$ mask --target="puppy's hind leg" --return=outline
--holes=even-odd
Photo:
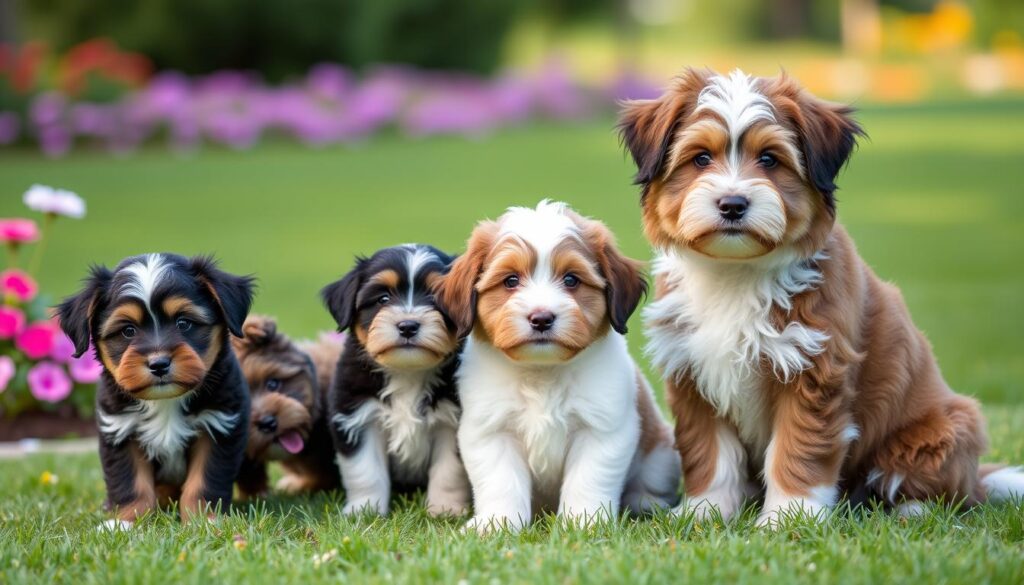
[[[670,442],[666,444],[659,444],[648,452],[638,451],[634,460],[623,496],[623,506],[634,514],[647,514],[660,509],[671,508],[679,502],[679,490],[681,478],[681,463],[679,453]]]
[[[470,499],[470,490],[466,472],[458,453],[456,429],[446,426],[440,426],[433,431],[432,454],[426,496],[427,511],[433,516],[446,515],[463,515],[468,508]]]

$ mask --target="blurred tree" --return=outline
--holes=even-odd
[[[149,55],[158,67],[175,69],[190,73],[202,73],[224,68],[257,70],[272,80],[300,72],[320,61],[344,62],[359,67],[381,62],[402,62],[429,68],[459,69],[483,72],[494,68],[500,60],[504,38],[518,10],[515,0],[100,0],[78,1],[54,0],[22,0],[22,11],[29,19],[34,35],[48,40],[60,51],[89,38],[103,36],[112,38],[122,47]]]

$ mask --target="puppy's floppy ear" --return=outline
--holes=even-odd
[[[276,321],[271,317],[263,315],[251,315],[246,318],[242,328],[243,336],[232,338],[232,345],[239,357],[256,349],[266,346],[277,336]]]
[[[190,259],[190,267],[192,272],[209,290],[220,309],[231,334],[238,338],[243,336],[242,326],[252,305],[254,284],[254,278],[247,276],[238,276],[223,271],[218,268],[215,260],[208,256],[200,256]]]
[[[856,145],[857,138],[867,134],[853,118],[854,108],[821,100],[802,89],[796,81],[782,73],[779,77],[767,81],[767,93],[778,111],[796,130],[799,139],[808,181],[822,196],[829,211],[834,213],[835,207],[834,193],[837,187],[834,181],[842,167],[846,164]]]
[[[624,256],[617,247],[613,236],[609,229],[600,221],[585,219],[583,234],[589,246],[594,252],[602,274],[606,280],[605,294],[610,324],[616,332],[624,335],[627,331],[627,322],[647,292],[648,286],[643,274],[641,262]]]
[[[57,308],[57,313],[61,329],[72,341],[75,347],[74,357],[81,357],[89,348],[93,319],[106,296],[114,274],[105,267],[97,265],[90,268],[90,274],[83,282],[83,287],[81,291],[64,299]]]
[[[637,167],[634,183],[645,187],[663,172],[665,159],[677,130],[685,117],[694,106],[700,91],[706,84],[711,72],[687,68],[676,78],[662,96],[653,100],[635,100],[624,103],[618,125],[620,139],[630,153]]]
[[[344,331],[353,325],[356,313],[356,300],[358,291],[362,284],[365,269],[370,261],[364,257],[357,257],[356,266],[341,279],[328,285],[321,290],[321,297],[328,310],[337,323],[338,331]]]
[[[440,308],[455,325],[457,337],[461,339],[472,333],[476,315],[477,292],[475,286],[486,259],[496,239],[499,227],[496,222],[486,221],[478,224],[467,242],[467,251],[455,259],[449,271],[440,282],[434,295]]]

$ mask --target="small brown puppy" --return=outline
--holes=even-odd
[[[652,359],[666,378],[669,400],[677,420],[677,443],[682,455],[688,509],[703,517],[713,506],[726,518],[739,511],[746,495],[760,493],[765,499],[760,524],[774,525],[784,511],[801,509],[815,515],[834,505],[841,493],[869,494],[910,514],[919,511],[924,500],[977,502],[1024,494],[1024,475],[1017,469],[980,467],[978,462],[987,442],[978,402],[955,393],[944,381],[926,338],[914,325],[898,289],[882,281],[859,256],[849,235],[836,221],[835,180],[862,132],[850,108],[816,99],[789,77],[755,78],[738,71],[722,76],[706,70],[685,70],[659,99],[628,103],[619,127],[638,168],[636,180],[642,186],[643,228],[656,249],[657,300],[645,310]]]
[[[268,488],[267,463],[278,460],[285,470],[285,475],[275,486],[277,491],[292,494],[334,489],[340,485],[340,475],[334,460],[334,451],[326,420],[325,392],[342,350],[342,341],[326,335],[314,342],[296,343],[278,331],[275,320],[269,317],[254,315],[247,319],[243,328],[243,338],[233,339],[233,347],[251,391],[252,404],[247,447],[237,484],[241,495],[246,498],[266,495]]]

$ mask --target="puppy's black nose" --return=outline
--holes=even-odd
[[[418,321],[410,320],[403,320],[397,324],[401,336],[405,338],[410,338],[415,336],[418,332],[420,328],[420,324]]]
[[[148,362],[148,366],[152,375],[156,377],[162,377],[169,372],[171,364],[171,358],[168,356],[158,356],[160,357],[151,358]]]
[[[549,311],[538,311],[529,315],[528,319],[529,319],[532,329],[539,332],[543,332],[551,329],[555,320],[555,315]]]
[[[746,197],[735,195],[729,195],[720,199],[718,203],[718,207],[720,211],[720,215],[726,220],[735,221],[742,219],[746,212],[749,206],[749,201]]]
[[[261,432],[268,433],[272,433],[276,431],[278,426],[278,422],[276,417],[272,415],[265,415],[256,421],[256,426]]]

